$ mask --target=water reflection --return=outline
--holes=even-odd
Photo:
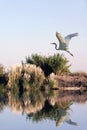
[[[12,112],[19,113],[23,115],[25,114],[27,120],[32,120],[34,122],[39,122],[47,119],[55,121],[55,125],[58,126],[63,125],[61,124],[65,122],[71,125],[77,126],[78,124],[77,122],[72,120],[70,116],[71,106],[74,103],[72,102],[85,103],[87,99],[86,91],[63,91],[59,90],[53,91],[48,92],[50,91],[43,92],[38,90],[29,90],[31,91],[26,91],[22,94],[14,93],[10,91],[6,92],[0,93],[0,112],[4,110],[7,106],[9,106]]]

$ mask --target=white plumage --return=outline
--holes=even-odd
[[[55,43],[50,43],[55,45],[55,49],[58,50],[62,50],[66,51],[71,55],[73,56],[73,54],[71,54],[68,50],[69,41],[70,41],[72,37],[78,36],[78,33],[76,33],[70,34],[65,37],[63,37],[60,33],[56,32],[56,36],[59,41],[59,48],[57,48],[57,44]]]

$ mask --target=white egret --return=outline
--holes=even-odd
[[[73,37],[78,36],[78,33],[75,33],[67,35],[66,37],[62,37],[60,33],[56,32],[56,36],[59,41],[59,48],[57,48],[57,44],[55,43],[50,43],[55,45],[55,49],[58,50],[63,50],[67,52],[71,55],[73,56],[73,54],[72,54],[68,51],[68,47],[70,39]]]

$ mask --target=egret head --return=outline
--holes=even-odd
[[[55,49],[58,50],[57,45],[56,43],[50,43],[55,45]]]

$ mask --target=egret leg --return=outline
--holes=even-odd
[[[73,55],[73,54],[66,50],[72,57]]]

